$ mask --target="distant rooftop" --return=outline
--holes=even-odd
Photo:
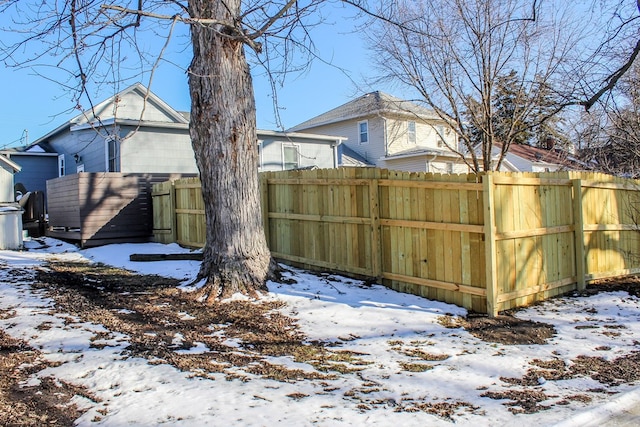
[[[382,113],[404,115],[411,115],[425,119],[439,119],[433,110],[425,108],[413,102],[400,99],[380,91],[375,91],[364,95],[297,125],[288,130],[293,131],[297,131],[351,119],[364,117]]]

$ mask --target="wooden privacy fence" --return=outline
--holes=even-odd
[[[496,315],[499,311],[524,305],[584,287],[588,280],[640,272],[640,234],[637,224],[640,207],[640,182],[603,175],[568,172],[536,174],[490,173],[478,175],[439,175],[390,171],[371,168],[345,168],[307,171],[266,172],[260,175],[264,226],[268,243],[274,257],[304,266],[370,277],[394,289],[461,306],[474,311]],[[155,240],[198,247],[205,245],[204,214],[199,182],[193,178],[155,185],[153,193]]]
[[[152,185],[185,176],[180,174],[136,174],[105,172],[90,173],[83,172],[53,179],[46,181],[47,193],[48,228],[45,234],[52,237],[78,241],[84,247],[113,243],[149,241],[155,224],[152,220]]]

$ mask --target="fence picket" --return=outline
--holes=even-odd
[[[632,206],[640,201],[640,183],[599,174],[562,173],[528,174],[491,173],[465,176],[406,173],[369,168],[345,169],[330,170],[269,172],[261,174],[262,217],[268,242],[274,256],[297,264],[369,277],[390,287],[495,315],[501,310],[524,305],[575,289],[583,289],[587,281],[614,275],[640,273],[640,259],[632,254],[640,253],[639,215],[630,212]],[[198,180],[175,180],[174,207],[169,203],[166,183],[154,186],[154,212],[154,228],[158,230],[156,239],[165,243],[172,238],[167,224],[174,223],[175,241],[184,245],[201,246],[205,245],[204,210]]]

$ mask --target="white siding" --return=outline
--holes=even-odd
[[[551,164],[536,164],[532,165],[532,172],[551,172],[556,171],[561,168],[557,165]]]
[[[415,144],[409,141],[408,125],[410,120],[404,119],[387,119],[388,150],[388,154],[391,155],[414,149],[422,149],[429,148],[447,150],[446,145],[438,143],[441,139],[439,131],[442,132],[443,140],[452,147],[456,147],[457,143],[455,133],[450,128],[445,126],[441,123],[431,123],[416,121],[416,139]]]
[[[334,152],[333,143],[329,141],[289,138],[276,138],[266,137],[261,140],[261,148],[260,171],[279,171],[284,169],[283,146],[294,146],[298,151],[298,168],[312,167],[323,168],[334,168]]]
[[[454,158],[438,158],[434,159],[431,155],[418,155],[403,158],[391,159],[381,162],[380,167],[392,170],[397,170],[411,172],[451,173],[458,174],[465,174],[470,172],[469,168],[466,164],[459,160]]]
[[[439,160],[430,162],[428,172],[435,173],[439,173],[466,174],[471,172],[469,167],[465,163],[455,160],[451,159],[449,160]]]
[[[13,169],[9,167],[5,166],[4,162],[0,162],[0,203],[5,202],[13,202],[15,198],[14,192]]]
[[[523,172],[532,172],[532,163],[529,161],[517,156],[507,153],[505,159],[509,161],[518,171]]]
[[[391,170],[395,170],[411,172],[426,172],[427,163],[427,159],[423,156],[417,156],[413,157],[381,161],[379,167]]]
[[[412,144],[409,140],[407,118],[385,118],[378,116],[370,116],[304,129],[303,132],[330,135],[343,136],[349,138],[343,143],[348,147],[362,156],[369,162],[379,167],[384,168],[408,171],[425,171],[427,158],[422,156],[400,159],[386,159],[387,156],[418,149],[447,149],[438,145],[439,135],[437,125],[416,120],[416,142]],[[359,144],[359,123],[368,120],[369,136],[369,144]],[[456,134],[451,130],[447,131],[444,127],[444,139],[454,147],[456,143]]]
[[[98,117],[103,121],[114,118],[121,120],[140,120],[142,115],[142,120],[154,122],[164,122],[171,123],[175,122],[175,118],[171,117],[164,107],[160,105],[151,97],[144,99],[146,95],[145,91],[137,88],[122,95],[117,102],[109,102],[101,103],[96,109],[94,116]],[[81,117],[77,123],[80,124],[88,122],[86,117]]]
[[[338,136],[347,138],[343,143],[351,149],[359,154],[372,164],[376,164],[378,160],[386,155],[385,142],[385,120],[377,115],[373,117],[363,118],[343,121],[327,125],[314,127],[302,130],[301,132],[307,133]],[[358,124],[364,120],[368,121],[369,141],[367,144],[359,144],[359,129]]]

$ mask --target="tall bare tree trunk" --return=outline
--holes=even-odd
[[[260,212],[260,198],[258,178],[258,155],[254,96],[251,77],[242,41],[234,36],[234,20],[240,13],[240,0],[213,1],[209,0],[189,0],[190,16],[196,19],[211,19],[228,25],[197,23],[190,25],[194,56],[189,71],[189,83],[191,98],[190,134],[201,178],[207,230],[203,262],[197,279],[208,279],[200,294],[209,302],[219,297],[227,297],[236,292],[253,295],[258,291],[266,291],[266,280],[273,271],[273,263],[266,242]]]

